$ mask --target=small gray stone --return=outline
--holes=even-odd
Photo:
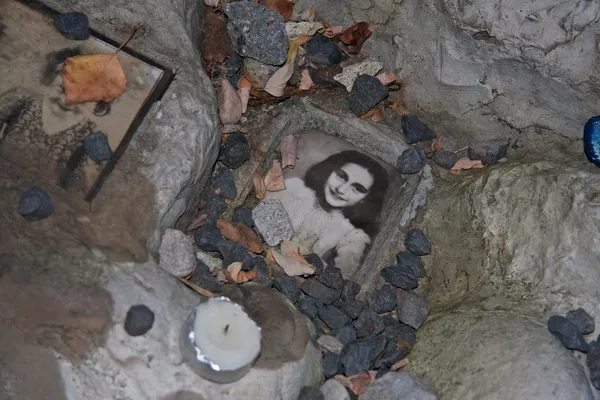
[[[219,219],[221,214],[228,208],[228,206],[224,198],[216,194],[215,191],[209,189],[203,194],[202,199],[202,206],[201,213],[206,215],[207,217],[205,225],[211,220],[214,224]]]
[[[304,386],[301,390],[299,396],[297,400],[324,400],[324,396],[320,389],[312,387]]]
[[[222,266],[222,259],[213,256],[204,251],[200,250],[201,251],[196,251],[196,258],[203,263],[209,268],[209,272],[212,273],[216,270],[221,268]]]
[[[112,156],[113,152],[110,146],[107,136],[101,131],[89,133],[84,139],[83,144],[86,153],[93,161],[100,162],[108,159]]]
[[[356,282],[351,280],[345,280],[342,292],[342,299],[343,301],[347,301],[349,299],[355,299],[361,289],[361,285]]]
[[[339,329],[335,336],[343,345],[346,345],[351,342],[357,339],[356,333],[356,329],[352,326],[346,326]]]
[[[397,253],[396,258],[396,265],[402,269],[408,271],[417,278],[425,277],[426,273],[422,261],[420,257],[406,251],[402,251]]]
[[[254,221],[252,217],[252,210],[248,208],[242,207],[238,207],[240,208],[237,208],[232,217],[232,221],[241,223],[251,228],[254,227]]]
[[[590,374],[590,379],[592,383],[595,388],[600,390],[600,343],[594,341],[589,344],[589,350],[586,357],[586,361]]]
[[[321,34],[315,34],[305,46],[307,59],[312,62],[317,64],[330,65],[340,64],[342,57],[342,52],[332,40]]]
[[[195,284],[204,289],[206,289],[212,292],[220,292],[222,288],[222,284],[214,277],[210,274],[210,268],[202,261],[198,260],[196,266],[189,279],[189,281]]]
[[[345,387],[342,383],[335,379],[328,379],[320,388],[325,400],[350,400],[350,395]]]
[[[328,351],[340,354],[344,345],[335,337],[328,335],[323,335],[318,338],[317,343],[320,349],[324,351]]]
[[[547,325],[549,332],[560,340],[564,347],[571,350],[577,350],[585,353],[589,350],[589,346],[585,339],[581,333],[578,326],[565,317],[555,315],[550,317],[547,322]]]
[[[159,251],[160,256],[159,265],[164,270],[177,277],[184,277],[192,273],[195,269],[197,260],[194,253],[192,240],[189,236],[178,230],[167,228],[163,236]]]
[[[216,194],[222,197],[234,200],[237,196],[237,190],[232,170],[221,163],[217,163],[217,164],[213,173],[211,185],[211,190]]]
[[[218,244],[224,240],[222,236],[220,231],[214,222],[210,221],[199,228],[195,231],[194,238],[195,242],[199,249],[206,251],[213,252],[218,252],[219,250]]]
[[[404,150],[402,154],[398,158],[396,164],[396,169],[402,174],[415,174],[421,171],[425,165],[425,161],[426,157],[423,149],[419,148],[411,147],[411,148]]]
[[[330,304],[339,299],[341,293],[340,291],[336,291],[327,287],[317,280],[313,279],[308,279],[301,284],[301,290],[306,294],[316,299],[319,303],[326,304]]]
[[[433,386],[423,378],[416,377],[406,372],[389,372],[372,384],[368,386],[364,392],[359,398],[359,400],[378,400],[399,399],[397,398],[416,400],[437,400]]]
[[[582,334],[585,335],[592,333],[595,329],[595,322],[592,316],[583,309],[579,307],[579,309],[569,311],[566,315],[566,318],[575,324],[579,329]]]
[[[282,204],[279,200],[265,200],[260,202],[258,206],[253,209],[252,214],[253,219],[258,230],[267,244],[272,247],[276,246],[284,240],[290,240],[294,234],[294,229],[289,216],[285,210]]]
[[[357,117],[365,114],[388,96],[387,88],[376,77],[368,75],[360,75],[355,81],[352,90],[348,96],[348,104],[350,109]]]
[[[315,253],[312,253],[305,255],[304,258],[307,262],[315,267],[315,272],[313,275],[314,277],[318,277],[322,272],[324,270],[324,266],[323,262],[320,257],[316,254]]]
[[[54,23],[56,27],[67,39],[74,40],[86,40],[90,37],[89,30],[89,19],[83,12],[68,12],[67,13],[56,15],[54,19]]]
[[[318,278],[320,282],[329,287],[336,290],[342,289],[344,283],[344,279],[340,269],[332,265],[330,265],[323,270]]]
[[[346,301],[341,300],[339,303],[339,308],[343,311],[349,316],[353,319],[357,319],[360,315],[364,307],[363,303],[355,299],[349,299]]]
[[[359,338],[363,338],[372,335],[377,335],[383,331],[385,327],[383,320],[369,305],[365,305],[363,311],[358,319],[354,322],[354,326],[356,329],[356,336]]]
[[[403,133],[407,144],[412,144],[425,141],[431,140],[437,137],[436,133],[429,128],[416,117],[412,116],[402,115],[402,123]]]
[[[234,132],[227,135],[226,139],[222,140],[220,146],[218,160],[230,168],[235,169],[241,166],[245,162],[250,159],[251,153],[251,149],[248,141],[244,134],[240,132]]]
[[[37,186],[33,186],[25,190],[20,196],[18,210],[19,214],[29,221],[37,221],[48,217],[55,212],[55,208],[52,199],[47,193]]]
[[[300,288],[294,277],[282,274],[277,274],[273,279],[273,286],[278,290],[284,294],[292,303],[296,303],[300,295]]]
[[[240,243],[227,240],[224,239],[219,242],[217,246],[219,252],[222,256],[223,259],[222,264],[222,268],[226,268],[230,265],[235,262],[239,262],[243,263],[242,270],[248,270],[254,263],[253,257],[252,257],[247,249]]]
[[[270,277],[269,272],[268,266],[266,260],[262,256],[254,257],[254,265],[252,270],[257,273],[257,276],[252,282],[268,288],[272,287],[272,281]]]
[[[124,324],[125,331],[131,336],[140,336],[145,334],[152,328],[155,318],[154,314],[146,305],[140,304],[142,305],[134,305],[128,310]]]
[[[326,378],[330,378],[338,374],[339,370],[339,361],[340,355],[336,353],[330,352],[326,352],[323,357],[323,373]]]
[[[471,144],[468,149],[468,157],[472,160],[481,160],[484,165],[493,164],[497,163],[501,159],[506,157],[509,141],[506,139],[494,139],[492,140],[482,141]]]
[[[261,88],[265,88],[267,83],[270,78],[279,68],[278,66],[269,65],[253,59],[251,58],[246,58],[244,61],[244,67],[248,72],[256,81],[257,87]]]
[[[396,306],[397,299],[396,298],[396,292],[394,288],[388,284],[384,284],[381,288],[373,292],[370,297],[369,302],[374,311],[380,314],[389,312],[393,310]]]
[[[431,250],[431,243],[425,234],[421,229],[412,229],[407,232],[405,239],[405,246],[407,250],[416,256],[421,256],[430,254]]]
[[[430,311],[429,305],[426,299],[412,291],[403,291],[398,297],[398,301],[397,314],[399,321],[408,325],[415,329],[420,328],[427,318]]]
[[[387,344],[387,340],[384,336],[380,335],[354,341],[345,346],[344,347],[340,355],[340,363],[345,375],[350,376],[356,375],[363,371],[367,371],[373,368],[376,360],[384,350]]]
[[[339,329],[352,323],[352,319],[348,315],[334,306],[330,305],[325,305],[318,308],[318,315],[320,319],[332,329]]]
[[[247,1],[228,3],[223,9],[228,18],[227,31],[236,52],[245,57],[250,57],[267,64],[280,65],[284,64],[287,58],[288,48],[289,43],[283,18],[277,11],[256,3]]]
[[[297,307],[300,312],[308,316],[311,320],[315,318],[317,314],[318,310],[318,303],[313,297],[307,296],[301,296],[297,303]]]
[[[400,288],[404,290],[410,290],[414,289],[418,286],[418,282],[412,271],[398,266],[389,266],[391,267],[386,267],[381,270],[380,274],[387,282],[391,284],[395,287]]]
[[[458,155],[452,152],[444,150],[441,150],[436,152],[433,158],[434,162],[443,169],[450,170],[455,164],[458,161],[459,157]]]

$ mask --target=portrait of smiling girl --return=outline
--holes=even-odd
[[[285,177],[286,190],[268,193],[267,199],[279,199],[290,216],[295,232],[294,240],[312,249],[326,263],[334,263],[342,272],[345,277],[351,276],[361,264],[365,251],[378,231],[380,217],[389,183],[388,173],[379,162],[357,150],[344,150],[330,155],[324,159],[309,166],[303,176]]]

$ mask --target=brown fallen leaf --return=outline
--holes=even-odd
[[[272,251],[273,252],[272,248],[269,248],[265,257],[269,264],[275,264],[276,262],[275,257],[274,259]]]
[[[293,169],[295,166],[297,149],[298,139],[293,135],[288,135],[283,138],[281,146],[282,160],[282,168],[289,168]]]
[[[224,62],[226,58],[234,53],[233,46],[227,32],[227,21],[224,16],[209,9],[204,12],[203,39],[201,49],[203,62],[206,71],[210,74],[215,63],[220,63]]]
[[[342,375],[335,375],[334,378],[340,382],[354,393],[357,395],[361,395],[366,389],[369,385],[375,381],[377,372],[370,369],[368,372],[363,371],[356,375],[349,377]]]
[[[194,230],[204,225],[204,223],[207,219],[207,215],[206,214],[202,214],[197,217],[187,226],[186,231],[187,232],[189,232]]]
[[[287,84],[289,80],[293,74],[295,61],[297,54],[296,50],[291,56],[289,62],[277,70],[268,80],[263,90],[268,93],[272,95],[277,97],[281,97]]]
[[[308,70],[309,69],[303,69],[301,73],[301,78],[298,87],[299,90],[308,90],[315,85],[312,79]]]
[[[397,81],[398,77],[397,76],[394,72],[385,72],[381,73],[376,76],[384,86],[386,86],[392,83]]]
[[[256,198],[261,200],[264,199],[266,192],[266,186],[264,182],[264,180],[261,174],[257,171],[255,171],[253,175],[253,183],[254,187],[255,195]]]
[[[361,22],[351,26],[342,33],[339,37],[340,41],[348,46],[348,52],[352,54],[359,53],[365,41],[371,36],[372,32],[369,27],[369,24],[365,22]]]
[[[400,115],[408,115],[410,114],[408,110],[402,106],[402,104],[397,100],[393,100],[391,103],[391,107],[394,111]]]
[[[332,39],[333,38],[339,35],[343,32],[343,27],[338,25],[339,26],[332,26],[325,29],[324,29],[322,34],[328,38]]]
[[[115,54],[99,54],[97,55],[86,55],[71,57],[67,58],[62,73],[63,86],[65,93],[65,103],[70,104],[104,100],[102,101],[110,102],[125,92],[127,85],[127,81],[122,67]]]
[[[438,136],[432,141],[431,146],[431,150],[432,152],[436,152],[442,150],[443,150],[443,143],[442,145],[443,140],[441,136]]]
[[[409,360],[407,358],[403,358],[392,365],[390,369],[393,371],[396,371],[408,365],[409,364]]]
[[[238,93],[240,97],[242,104],[242,114],[246,113],[247,109],[248,102],[250,97],[250,91],[252,87],[253,83],[245,76],[239,80],[238,85]]]
[[[220,87],[218,91],[218,102],[219,116],[223,125],[232,124],[236,124],[241,119],[242,113],[242,102],[238,93],[227,79],[222,79]]]
[[[246,282],[255,279],[257,275],[255,271],[241,271],[242,266],[242,262],[235,262],[228,266],[226,270],[220,278],[226,280],[223,282],[237,284]]]
[[[366,113],[359,118],[364,119],[371,118],[372,121],[377,122],[385,120],[384,116],[383,111],[381,107],[376,107],[371,109]]]
[[[266,191],[273,192],[284,190],[286,188],[284,179],[283,174],[282,166],[280,161],[274,158],[271,169],[267,173],[264,178],[265,187]]]
[[[274,249],[271,249],[271,253],[275,261],[284,271],[288,276],[301,276],[310,275],[314,274],[316,268],[312,265],[307,262],[299,253],[295,252],[290,252],[286,255],[283,255],[278,251]]]
[[[312,38],[313,37],[305,34],[303,34],[294,39],[293,41],[297,46],[301,46],[309,42]]]
[[[462,170],[466,170],[474,168],[476,169],[480,168],[484,168],[484,166],[481,160],[470,160],[469,158],[465,157],[460,159],[459,159],[450,170],[450,173],[457,175]]]
[[[209,297],[214,297],[215,295],[214,293],[197,285],[193,283],[188,280],[182,278],[178,278],[179,280],[192,289],[198,293],[204,296]]]
[[[261,4],[266,7],[273,9],[277,11],[281,14],[283,18],[286,22],[290,20],[292,16],[294,4],[293,0],[259,0],[259,4]]]
[[[256,233],[252,229],[241,223],[226,221],[218,218],[217,222],[217,226],[224,237],[234,242],[238,242],[251,252],[258,254],[264,252],[264,246]]]

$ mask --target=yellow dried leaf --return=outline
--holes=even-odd
[[[262,176],[258,171],[255,171],[253,175],[253,182],[255,193],[256,198],[260,199],[260,200],[264,199],[266,192],[266,188],[263,177]]]
[[[431,146],[431,150],[432,152],[436,152],[442,150],[443,148],[442,142],[443,140],[441,136],[438,136],[432,141]]]
[[[258,254],[264,252],[264,247],[261,240],[258,236],[252,229],[241,223],[226,221],[218,218],[217,222],[217,226],[224,237],[234,242],[238,242],[251,252]]]
[[[285,256],[275,249],[271,249],[272,255],[276,262],[284,271],[287,275],[292,276],[310,275],[314,274],[316,268],[310,264],[297,252],[292,251],[287,253]]]
[[[393,100],[392,103],[391,108],[400,115],[408,115],[410,114],[408,110],[402,106],[400,102],[397,100]]]
[[[265,257],[267,261],[271,264],[277,263],[274,257],[273,256],[273,252],[272,248],[269,248],[267,251],[266,257]]]
[[[228,266],[225,272],[225,276],[226,278],[229,283],[238,283],[237,280],[238,274],[239,274],[241,270],[242,264],[241,262],[234,262]]]
[[[273,192],[284,190],[286,188],[283,173],[282,167],[280,161],[275,159],[273,162],[272,167],[267,173],[264,179],[264,182],[266,191]]]
[[[371,120],[375,122],[383,121],[384,120],[384,116],[383,111],[381,108],[377,107],[368,111],[368,112],[361,116],[361,119],[366,119],[370,117]]]
[[[476,169],[480,168],[484,168],[484,166],[481,160],[471,160],[468,158],[464,157],[464,158],[459,159],[450,170],[450,173],[456,175],[462,170],[466,170],[474,168]]]
[[[126,90],[127,82],[123,69],[117,58],[116,54],[100,54],[96,55],[84,55],[67,58],[62,73],[63,86],[65,93],[65,103],[72,104],[102,100],[109,102],[121,95]]]

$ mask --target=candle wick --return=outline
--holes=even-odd
[[[229,328],[229,324],[227,324],[224,329],[224,334],[227,335]]]

